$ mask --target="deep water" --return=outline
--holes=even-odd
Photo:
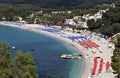
[[[34,60],[37,65],[37,67],[38,73],[40,78],[79,78],[80,75],[83,69],[84,65],[84,64],[83,60],[79,60],[71,59],[68,60],[62,59],[59,57],[63,54],[72,54],[77,53],[77,50],[71,46],[71,45],[64,42],[60,40],[58,40],[54,38],[41,34],[26,30],[11,27],[1,26],[0,27],[0,41],[4,41],[8,43],[9,45],[14,46],[16,47],[14,48],[16,49],[14,50],[10,50],[12,51],[10,52],[14,54],[15,50],[16,50],[21,50],[25,52],[31,52],[33,56]],[[31,50],[34,49],[33,51]]]

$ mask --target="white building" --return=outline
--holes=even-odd
[[[52,14],[63,14],[68,13],[69,14],[73,12],[71,11],[52,11]]]
[[[72,11],[67,11],[68,14],[72,13]]]
[[[73,19],[77,20],[83,18],[80,16],[74,16]]]
[[[29,18],[33,18],[34,14],[33,13],[29,15]]]
[[[22,21],[24,19],[22,17],[18,16],[19,21]]]
[[[98,19],[102,19],[102,17],[103,13],[104,13],[110,9],[105,9],[107,10],[99,10],[96,14],[92,15],[88,14],[83,15],[82,18],[84,18],[86,21],[87,23],[87,19],[88,20],[94,19],[96,21]]]
[[[87,19],[91,20],[89,19],[94,19],[94,16],[88,16],[90,17]]]
[[[115,8],[116,7],[115,4],[111,4],[111,7]]]
[[[67,12],[63,11],[52,11],[52,14],[65,14]]]
[[[96,13],[98,14],[94,14],[94,20],[96,21],[98,19],[102,19],[102,14]]]
[[[2,20],[6,20],[6,18],[4,17],[2,17]]]
[[[94,20],[96,21],[98,19],[102,19],[102,17],[103,13],[104,13],[108,10],[110,9],[105,9],[107,10],[100,10],[95,14],[94,15]]]
[[[65,20],[64,24],[69,25],[74,25],[72,26],[76,25],[76,24],[73,19],[65,19]]]
[[[41,10],[37,12],[36,11],[35,15],[38,14],[42,14],[44,12]]]
[[[90,14],[86,14],[82,16],[83,20],[84,18],[87,23],[87,20],[94,19],[94,16],[90,16]]]
[[[85,22],[79,22],[75,25],[78,27],[84,28],[88,28],[87,23]]]
[[[66,24],[66,25],[72,25],[73,26],[81,27],[81,28],[88,28],[88,26],[87,26],[87,20],[94,19],[95,21],[97,21],[97,19],[102,19],[102,15],[103,15],[103,13],[105,13],[106,11],[110,9],[106,9],[106,10],[100,10],[95,14],[94,15],[86,14],[82,16],[74,16],[74,18],[73,19],[65,19],[65,23],[64,24]],[[85,22],[82,21],[82,19],[85,19]],[[74,20],[76,20],[74,21]],[[76,22],[75,22],[76,21]]]

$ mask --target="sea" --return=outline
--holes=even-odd
[[[84,67],[84,63],[83,59],[79,60],[75,59],[62,59],[59,57],[63,54],[74,54],[78,53],[78,50],[72,45],[65,42],[61,40],[56,39],[49,36],[27,30],[12,27],[4,26],[0,25],[0,42],[3,41],[7,43],[11,46],[14,46],[15,48],[15,50],[10,50],[13,55],[16,51],[17,50],[21,50],[25,52],[31,52],[34,59],[36,66],[37,64],[37,69],[39,76],[39,78],[80,78],[80,76],[82,73]]]

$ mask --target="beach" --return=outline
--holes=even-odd
[[[114,74],[111,72],[107,72],[105,69],[105,65],[106,61],[107,61],[111,62],[111,58],[110,57],[112,56],[110,56],[112,53],[114,49],[114,47],[110,48],[108,48],[108,41],[104,40],[104,43],[102,39],[100,42],[100,38],[99,40],[98,36],[95,36],[91,38],[91,40],[100,45],[99,46],[97,49],[95,48],[88,49],[83,46],[79,44],[75,41],[71,40],[70,39],[59,35],[51,32],[52,33],[45,31],[39,30],[39,28],[45,28],[45,26],[44,25],[32,24],[24,24],[20,25],[22,24],[18,25],[14,24],[10,23],[12,24],[5,22],[0,22],[1,25],[9,26],[14,27],[20,28],[22,29],[31,31],[44,34],[49,36],[51,37],[55,37],[53,38],[59,39],[68,43],[75,46],[77,48],[78,52],[82,53],[84,59],[85,65],[85,67],[81,77],[79,78],[104,78],[102,77],[106,78],[104,77],[109,78],[114,78]],[[101,73],[97,73],[93,75],[91,75],[91,69],[92,71],[94,57],[100,57],[104,59],[104,61],[103,68],[104,68],[102,72]],[[94,50],[96,53],[91,52]],[[112,71],[111,67],[109,70]],[[99,66],[99,61],[98,63],[98,68]],[[99,68],[95,69],[98,70],[99,70]],[[70,34],[72,33],[67,32]],[[74,35],[74,33],[71,34]],[[98,61],[100,60],[99,58]],[[67,33],[66,31],[65,33]]]

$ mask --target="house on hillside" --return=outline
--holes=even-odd
[[[102,19],[102,17],[103,13],[104,13],[108,10],[110,9],[105,9],[107,10],[100,10],[95,14],[94,15],[94,20],[96,21],[98,19]]]
[[[65,19],[64,25],[65,24],[66,25],[75,26],[76,24],[74,20],[72,19]]]
[[[87,23],[85,22],[78,22],[76,25],[77,28],[86,28],[84,29],[88,28]]]
[[[93,16],[89,14],[86,14],[82,16],[83,20],[84,18],[87,23],[87,20],[94,19],[94,16]]]
[[[77,28],[85,29],[88,28],[87,23],[88,22],[83,22],[81,18],[81,16],[76,16],[72,19],[65,19],[64,25],[71,27],[73,26]]]
[[[72,11],[67,11],[68,14],[72,13]]]
[[[97,21],[97,19],[102,19],[102,14],[98,13],[96,14],[94,14],[94,20]]]
[[[80,16],[74,16],[73,19],[76,20],[83,18]]]
[[[65,14],[67,12],[63,11],[52,11],[52,14]]]
[[[115,8],[116,7],[114,3],[110,5],[112,6],[111,7]]]
[[[102,19],[102,17],[103,13],[104,13],[110,9],[105,9],[107,10],[99,10],[96,14],[92,15],[88,14],[83,15],[82,18],[84,18],[86,21],[87,23],[87,19],[88,20],[94,19],[96,21],[98,19]]]

